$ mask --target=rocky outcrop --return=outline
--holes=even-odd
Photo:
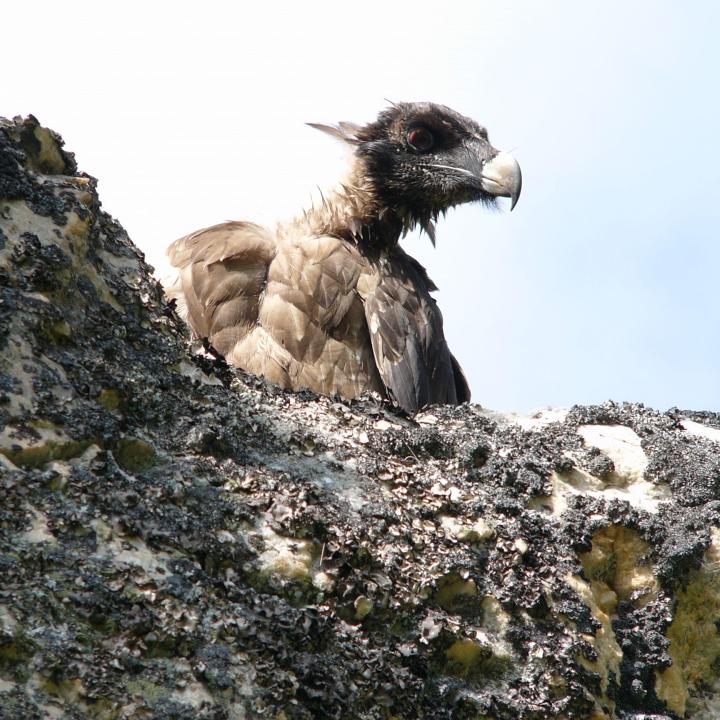
[[[475,405],[432,408],[411,420],[373,398],[351,403],[281,390],[227,366],[207,349],[193,347],[138,251],[118,224],[101,210],[93,179],[79,171],[57,135],[31,119],[0,122],[0,718],[176,718],[369,719],[714,718],[720,716],[720,454],[720,417],[704,413],[656,412],[641,406],[611,403],[522,417],[497,415]]]

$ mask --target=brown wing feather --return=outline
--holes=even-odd
[[[219,352],[226,354],[245,337],[257,321],[259,310],[259,299],[265,287],[269,266],[277,250],[274,238],[268,231],[258,225],[242,222],[228,222],[200,230],[173,243],[167,251],[171,264],[178,269],[178,279],[167,291],[168,297],[176,299],[180,312],[198,337],[208,337]]]
[[[270,351],[278,363],[284,363],[285,386],[295,388],[308,387],[320,393],[351,398],[372,390],[382,392],[383,387],[375,366],[369,334],[364,318],[362,300],[356,290],[358,280],[366,269],[367,262],[353,245],[337,238],[322,236],[291,239],[283,243],[269,268],[267,290],[259,311],[259,325],[274,343]],[[243,348],[244,355],[239,362],[247,362],[247,351]]]
[[[407,412],[414,413],[426,405],[464,402],[470,400],[470,392],[460,366],[450,352],[444,337],[441,312],[429,292],[429,286],[433,287],[421,266],[399,249],[383,268],[377,286],[365,296],[365,311],[377,367],[390,396]]]
[[[167,291],[169,297],[176,298],[179,310],[197,336],[207,337],[229,362],[288,388],[310,388],[320,393],[351,398],[372,390],[383,392],[383,386],[376,368],[362,300],[357,291],[358,280],[367,270],[367,262],[352,244],[333,237],[302,237],[278,240],[263,228],[248,223],[232,222],[201,230],[177,241],[168,251],[172,264],[178,268],[178,280]]]

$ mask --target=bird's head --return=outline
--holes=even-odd
[[[496,150],[489,142],[486,129],[474,121],[444,106],[423,102],[419,103],[398,103],[381,112],[375,121],[364,126],[341,122],[335,127],[312,124],[352,145],[364,177],[370,184],[380,207],[392,210],[427,229],[432,237],[432,221],[438,214],[455,205],[476,200],[493,205],[498,196],[511,198],[511,210],[519,198],[521,187],[521,173],[519,165],[510,154]]]

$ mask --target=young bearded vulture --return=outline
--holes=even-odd
[[[448,108],[430,103],[401,103],[382,111],[377,120],[363,127],[341,121],[337,127],[313,125],[350,145],[352,152],[348,176],[333,193],[295,219],[270,229],[245,221],[231,221],[204,229],[173,242],[167,253],[179,276],[167,291],[196,337],[207,338],[229,363],[290,389],[308,389],[349,399],[374,390],[412,414],[428,404],[461,403],[471,399],[468,384],[444,337],[442,316],[430,292],[437,289],[419,263],[403,251],[397,241],[417,225],[434,240],[434,220],[449,207],[471,201],[493,203],[496,196],[510,197],[513,208],[521,191],[521,170],[513,157],[492,147],[484,127]]]

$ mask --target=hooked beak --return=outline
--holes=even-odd
[[[522,178],[520,166],[511,154],[502,151],[483,164],[481,175],[482,190],[491,195],[511,198],[511,211],[515,206],[520,196],[522,184]]]

